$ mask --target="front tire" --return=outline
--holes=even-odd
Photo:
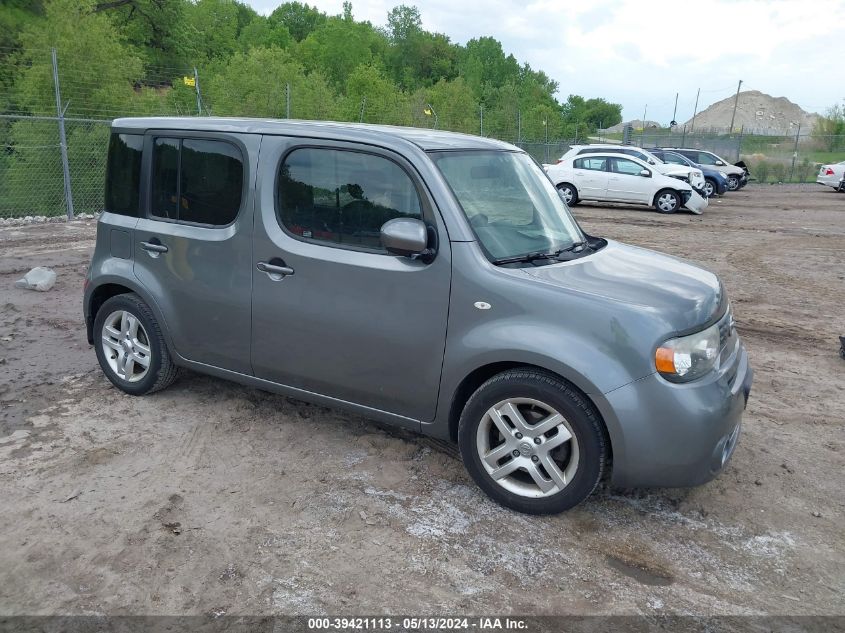
[[[569,183],[564,182],[557,185],[557,188],[562,198],[568,206],[575,206],[579,201],[578,192],[576,187]]]
[[[668,214],[676,213],[681,207],[682,202],[678,193],[672,190],[666,189],[658,192],[655,197],[654,202],[654,207],[659,213]]]
[[[738,176],[734,175],[729,175],[728,178],[727,187],[729,191],[735,191],[740,188],[740,180]]]
[[[531,368],[518,368],[498,374],[480,386],[467,402],[461,415],[458,431],[459,447],[466,468],[479,487],[493,500],[510,509],[529,514],[556,514],[576,506],[591,494],[603,475],[607,464],[609,449],[603,424],[593,404],[570,385],[553,374]]]
[[[718,189],[715,180],[710,178],[706,178],[703,186],[703,190],[707,199],[715,195]]]
[[[153,313],[138,295],[129,293],[115,296],[109,299],[99,308],[94,322],[95,348],[99,363],[107,378],[118,388],[130,395],[145,395],[166,388],[175,380],[178,370],[169,353],[160,327]]]

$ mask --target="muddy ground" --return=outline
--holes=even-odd
[[[837,335],[845,335],[845,196],[816,186],[751,187],[713,202],[704,215],[663,216],[640,209],[578,206],[574,212],[590,232],[686,257],[718,271],[726,284],[756,375],[739,446],[726,472],[710,484],[692,490],[600,491],[577,509],[558,517],[532,518],[501,509],[478,492],[453,452],[431,441],[380,428],[364,419],[194,374],[185,374],[169,390],[141,399],[121,394],[104,378],[85,339],[79,299],[96,226],[90,221],[0,229],[0,614],[486,614],[845,614],[845,361],[839,357]],[[58,273],[57,287],[45,294],[15,289],[12,282],[34,265],[52,266]]]

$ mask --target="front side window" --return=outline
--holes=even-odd
[[[551,253],[570,248],[586,239],[549,179],[529,156],[521,152],[485,150],[484,151],[432,152],[431,156],[448,183],[488,257],[494,261],[532,253]]]
[[[140,175],[144,135],[122,134],[112,134],[108,148],[107,171],[105,193],[105,210],[109,212],[128,216],[137,217],[139,212]]]
[[[154,216],[190,223],[224,226],[233,222],[239,211],[243,189],[243,163],[239,149],[228,142],[202,139],[156,138],[153,148],[152,204],[151,211]]]
[[[322,148],[300,148],[289,153],[280,166],[277,182],[277,212],[280,223],[290,233],[298,237],[344,247],[359,248],[386,253],[381,244],[380,231],[383,224],[392,219],[401,217],[422,218],[421,199],[413,182],[405,170],[392,160],[376,155],[353,151]]]
[[[593,157],[591,158],[582,158],[574,161],[574,167],[578,169],[582,169],[598,171],[606,171],[607,158],[601,158]]]
[[[613,158],[613,172],[626,175],[639,175],[641,171],[645,169],[642,165],[630,160],[619,158]]]
[[[698,163],[705,165],[716,165],[717,160],[720,160],[715,156],[705,152],[698,152]]]
[[[672,164],[685,165],[689,165],[684,158],[676,154],[672,153],[665,153],[660,156],[664,162]]]

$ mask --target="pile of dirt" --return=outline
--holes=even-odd
[[[746,131],[778,130],[785,134],[794,133],[800,123],[801,130],[811,131],[818,119],[818,115],[804,111],[801,107],[784,97],[774,97],[756,90],[740,92],[734,122],[734,128],[744,127]],[[710,128],[719,129],[726,129],[730,127],[734,107],[735,94],[711,105],[695,116],[695,130],[702,130]],[[685,123],[688,129],[692,126],[692,118]]]

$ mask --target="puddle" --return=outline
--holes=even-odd
[[[666,571],[654,569],[648,569],[643,566],[624,561],[622,559],[606,554],[605,559],[609,566],[619,572],[643,584],[653,586],[664,586],[672,584],[673,580],[672,576]]]

